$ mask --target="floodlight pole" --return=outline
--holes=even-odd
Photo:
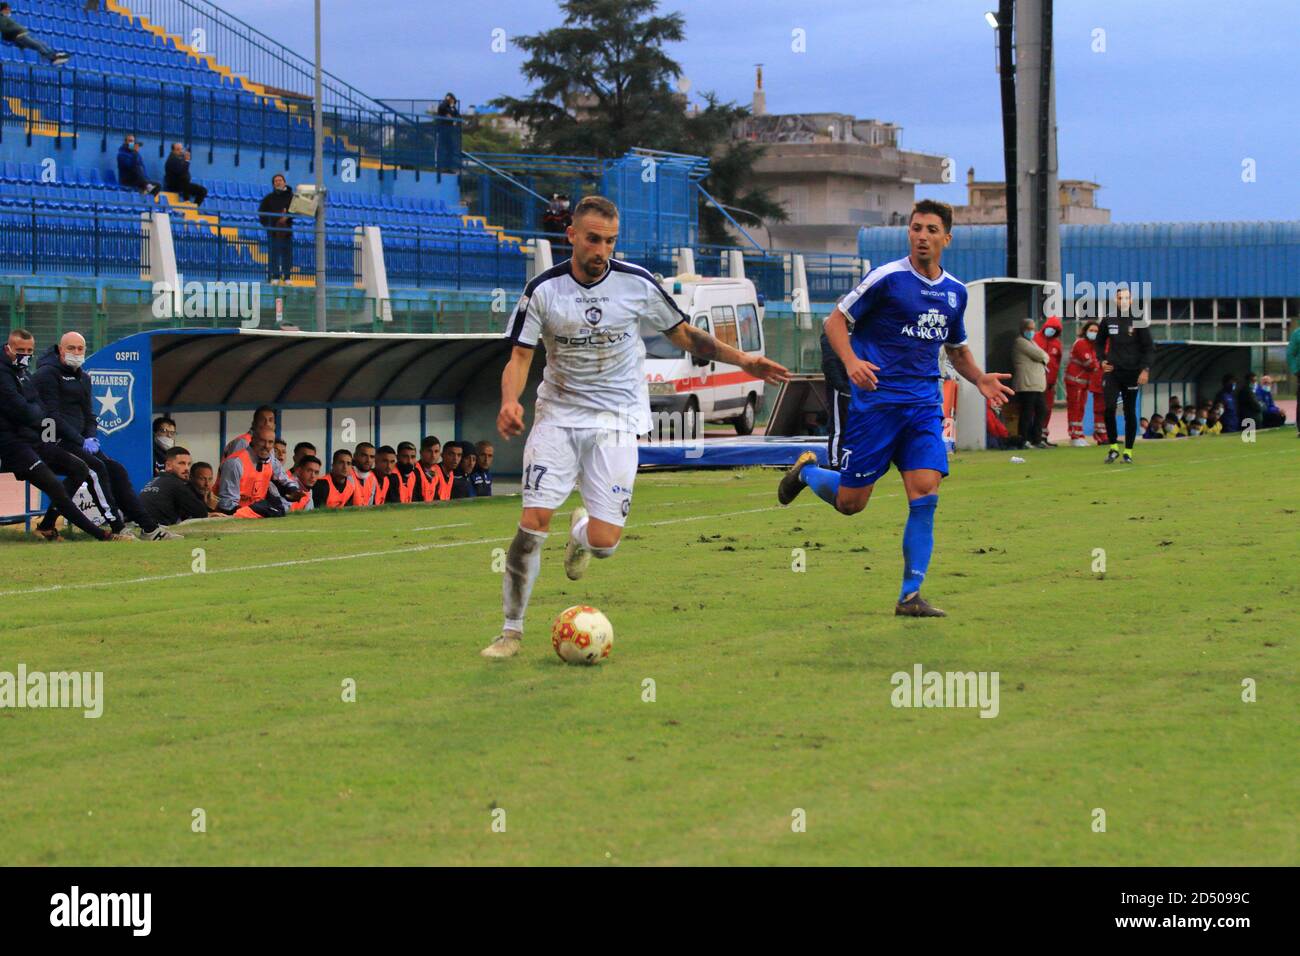
[[[321,0],[315,0],[315,58],[313,126],[314,130],[314,167],[317,204],[315,218],[315,307],[316,331],[323,332],[327,331],[326,314],[326,248],[323,167],[323,133],[321,35]]]

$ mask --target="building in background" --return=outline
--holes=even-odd
[[[771,197],[785,207],[789,222],[767,224],[750,233],[760,241],[768,240],[769,247],[855,254],[859,228],[871,225],[896,225],[905,222],[913,203],[916,184],[943,182],[945,157],[899,149],[901,127],[893,123],[832,112],[767,114],[761,65],[758,69],[751,116],[736,124],[733,136],[765,145],[764,155],[754,164],[752,187],[770,190]]]
[[[970,167],[967,172],[968,204],[954,207],[954,224],[967,225],[1006,225],[1006,187],[1003,181],[976,181],[974,167]],[[1099,184],[1084,180],[1059,180],[1060,224],[1108,224],[1111,220],[1111,210],[1096,206],[1096,193],[1101,188]]]

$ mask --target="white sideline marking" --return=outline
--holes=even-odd
[[[120,580],[51,585],[42,587],[4,591],[0,591],[0,597],[122,586],[209,575],[241,572],[401,554],[479,544],[510,541],[512,536],[409,546],[386,550],[291,560],[211,570],[201,574],[193,571]],[[794,508],[809,506],[820,499],[813,498],[785,507],[778,505],[714,514],[681,517],[627,526],[632,529],[661,526],[765,512],[787,512]],[[1226,460],[1236,456],[1218,456],[1187,461],[1155,463],[1140,467],[1147,468],[1171,464],[1192,464]],[[1004,484],[1020,484],[1025,480],[1038,481],[1046,478],[1031,478],[1017,481],[991,482],[964,486],[975,489]],[[1279,449],[1259,454],[1291,454],[1295,449]],[[1100,473],[1117,466],[1103,466],[1094,470]],[[896,497],[902,492],[894,492],[884,496]]]
[[[379,533],[373,528],[312,529],[246,527],[242,526],[221,527],[220,531],[235,534],[327,534],[331,535],[348,533],[373,535]],[[414,532],[448,528],[469,526],[470,521],[451,524],[421,527],[405,530]]]
[[[186,578],[316,564],[320,563],[397,555],[463,546],[511,541],[511,536],[408,546],[385,550],[297,559],[226,568],[219,568],[200,573],[193,571],[118,580],[49,585],[41,587],[0,591],[0,597],[4,597],[110,587],[118,587]],[[775,506],[716,514],[683,517],[629,526],[634,528],[649,527],[693,521],[715,519],[767,511],[788,510]]]

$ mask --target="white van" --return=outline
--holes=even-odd
[[[751,434],[765,383],[733,365],[697,359],[672,344],[662,333],[647,334],[643,327],[643,339],[646,349],[645,365],[652,412],[693,412],[702,421],[731,421],[739,435]],[[715,278],[684,274],[661,280],[661,285],[693,323],[724,343],[746,352],[763,354],[765,346],[762,328],[763,306],[750,279]]]

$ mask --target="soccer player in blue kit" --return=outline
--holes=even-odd
[[[964,317],[968,290],[940,266],[942,253],[951,240],[952,208],[944,203],[926,199],[915,203],[909,221],[909,256],[874,269],[841,301],[824,322],[825,331],[852,384],[852,399],[845,427],[838,471],[816,466],[814,452],[803,453],[778,484],[778,501],[787,506],[806,486],[842,514],[851,515],[865,509],[875,483],[894,464],[898,467],[910,506],[903,537],[904,573],[895,615],[940,618],[946,613],[928,604],[919,594],[933,550],[933,530],[940,480],[948,474],[940,387],[939,348],[943,346],[955,371],[972,383],[996,409],[1015,393],[1003,382],[1010,374],[982,372],[966,344]]]

